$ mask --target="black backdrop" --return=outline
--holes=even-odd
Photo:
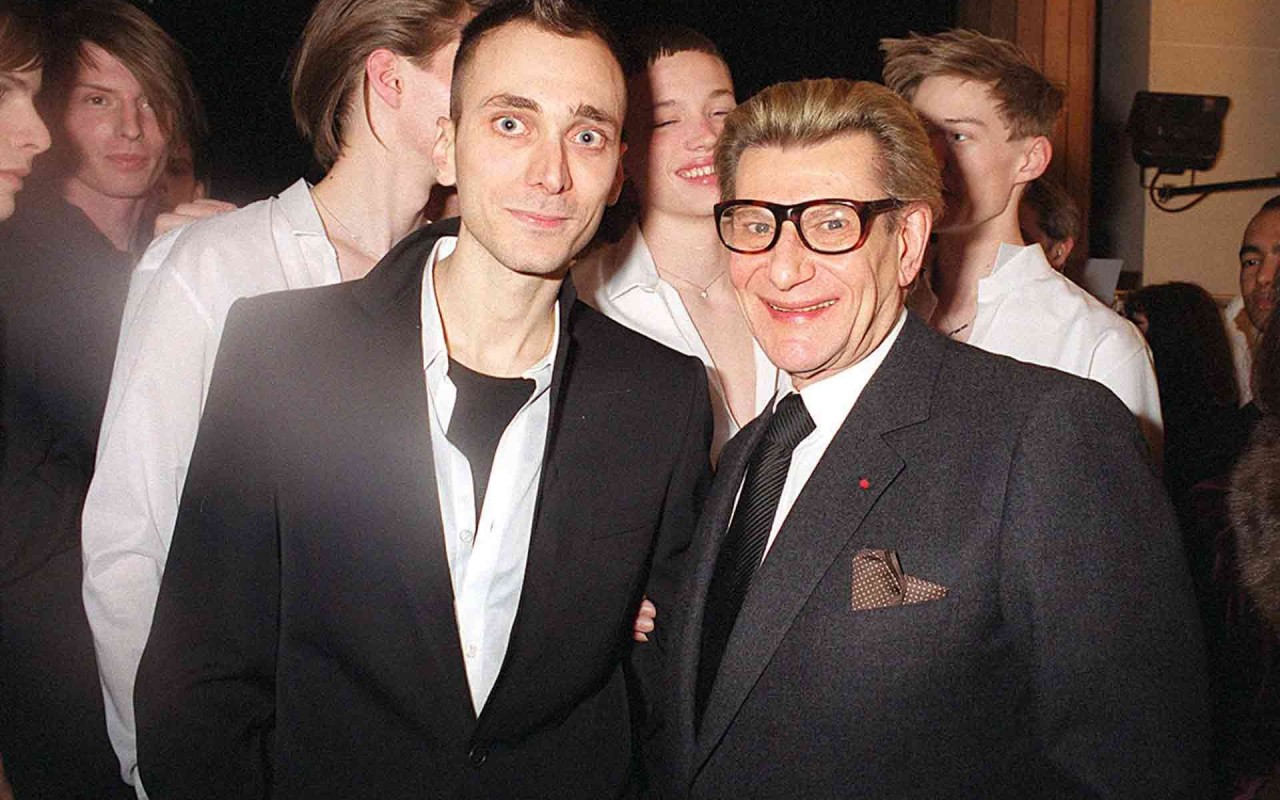
[[[217,196],[243,202],[277,191],[310,169],[309,152],[296,135],[290,118],[285,70],[287,58],[314,0],[144,0],[140,2],[188,49],[195,77],[208,111],[212,134],[207,148]],[[827,3],[808,0],[740,0],[736,3],[689,0],[595,0],[596,9],[624,35],[628,27],[655,21],[681,22],[702,31],[719,43],[733,70],[741,99],[775,81],[805,77],[838,76],[877,80],[881,66],[876,43],[880,37],[901,35],[909,31],[934,32],[954,24],[953,0],[836,0]]]

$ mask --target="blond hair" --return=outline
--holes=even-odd
[[[986,36],[971,30],[953,30],[930,36],[913,34],[901,39],[882,38],[879,45],[885,60],[883,79],[889,88],[910,101],[923,80],[930,77],[947,76],[985,84],[997,101],[997,111],[1010,130],[1010,140],[1035,136],[1051,136],[1063,105],[1064,92],[1041,73],[1026,52],[1011,42]]]
[[[765,89],[729,113],[714,156],[723,200],[735,199],[736,170],[742,153],[749,148],[805,146],[819,144],[837,137],[861,133],[870,136],[876,144],[875,173],[888,196],[906,203],[919,202],[927,205],[936,219],[942,212],[940,171],[927,135],[917,115],[905,101],[879,84],[831,78],[780,83]]]

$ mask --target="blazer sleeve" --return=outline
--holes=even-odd
[[[692,538],[711,479],[710,456],[713,422],[705,370],[701,363],[691,359],[689,403],[678,439],[678,451],[667,488],[646,593],[657,609],[654,632],[649,633],[649,642],[632,644],[629,674],[632,681],[633,716],[642,749],[648,752],[662,720],[659,699],[665,695],[661,689],[669,679],[667,665],[672,656],[668,640],[677,617],[678,590],[688,569]]]
[[[1094,383],[1073,381],[1043,397],[1020,430],[1009,477],[1002,523],[1002,609],[1029,664],[1031,708],[1042,769],[1027,769],[1028,774],[1050,775],[1057,796],[1112,798],[1203,798],[1207,739],[1206,677],[1202,636],[1176,522],[1164,492],[1146,460],[1145,445],[1132,416],[1108,391]]]
[[[688,362],[690,377],[689,402],[678,442],[679,450],[665,495],[661,521],[646,592],[658,610],[659,620],[664,608],[672,611],[676,593],[683,580],[692,537],[711,478],[710,458],[709,454],[714,425],[705,369],[700,362],[690,358]]]
[[[274,691],[279,589],[278,548],[272,454],[272,409],[287,403],[273,403],[271,393],[279,391],[265,365],[272,363],[272,348],[243,301],[232,307],[194,448],[149,636],[139,667],[134,695],[140,776],[153,800],[171,797],[263,797],[268,793],[270,744],[274,725]]]

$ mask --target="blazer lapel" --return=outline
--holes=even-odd
[[[475,723],[454,612],[454,601],[445,545],[434,469],[422,355],[420,308],[422,269],[438,236],[456,234],[456,220],[417,231],[390,252],[367,277],[350,285],[354,297],[371,320],[369,352],[375,364],[370,379],[381,385],[373,392],[382,408],[370,411],[388,416],[387,438],[379,446],[386,454],[385,463],[411,477],[397,476],[383,484],[390,493],[384,499],[395,509],[387,514],[400,536],[395,552],[386,555],[394,564],[402,590],[415,617],[422,650],[429,654],[428,674],[442,676],[429,688],[424,713],[438,720],[443,713],[462,741],[469,735]]]
[[[884,439],[884,433],[927,420],[942,352],[947,343],[910,315],[894,346],[841,427],[794,504],[764,562],[754,578],[729,641],[697,738],[695,772],[711,755],[822,577],[861,529],[862,521],[905,466],[903,460]],[[705,585],[696,607],[705,601]],[[741,476],[732,484],[735,495]]]
[[[691,570],[681,594],[681,616],[676,620],[671,639],[674,677],[670,728],[680,739],[677,752],[683,762],[695,752],[694,734],[696,723],[694,715],[695,690],[700,662],[703,616],[709,588],[750,456],[765,432],[774,410],[770,403],[756,419],[743,428],[725,447],[718,464],[716,477],[705,502],[694,538],[694,550],[691,554]],[[676,774],[685,774],[691,765],[678,765]]]
[[[588,400],[601,388],[586,382],[601,377],[597,371],[585,370],[575,377],[573,365],[579,350],[573,338],[573,320],[576,292],[567,280],[562,285],[558,301],[560,320],[559,340],[549,392],[548,427],[542,460],[542,470],[520,600],[503,665],[480,717],[477,735],[482,736],[500,719],[504,724],[513,721],[512,705],[523,705],[528,692],[536,691],[527,681],[536,681],[536,675],[515,675],[511,665],[535,663],[546,644],[554,638],[553,607],[558,589],[556,579],[561,529],[554,521],[562,514],[561,505],[573,502],[573,467],[589,468],[592,459],[572,456],[566,459],[560,442],[598,442],[592,431],[581,431],[574,426],[579,419],[598,420],[598,415],[578,410],[584,398]]]

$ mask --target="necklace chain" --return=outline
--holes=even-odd
[[[664,273],[664,277],[673,280],[678,281],[697,291],[699,295],[702,299],[707,299],[709,291],[720,279],[724,277],[727,271],[723,269],[704,285],[701,285],[673,273]]]
[[[317,191],[313,188],[312,196],[319,205],[337,224],[359,252],[372,259],[375,263],[381,260],[381,256],[375,254],[368,249],[364,244],[362,237],[354,233],[322,199]]]

